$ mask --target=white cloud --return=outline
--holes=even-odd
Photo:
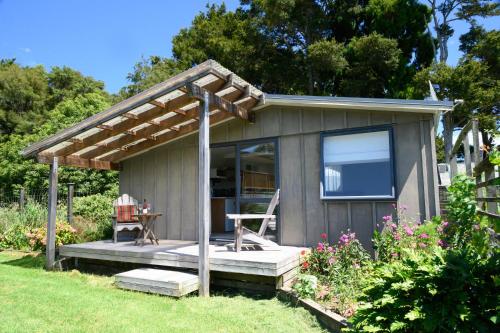
[[[19,49],[25,53],[31,53],[32,50],[28,47],[23,47],[25,48],[21,48]]]

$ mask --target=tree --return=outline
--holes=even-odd
[[[121,89],[119,93],[119,99],[124,99],[137,94],[140,92],[145,90],[160,82],[164,81],[188,68],[181,65],[174,60],[157,56],[152,56],[147,59],[143,59],[135,64],[132,72],[127,75],[127,79],[131,82],[131,84]]]
[[[464,20],[470,23],[477,17],[486,17],[495,16],[500,14],[500,5],[497,1],[479,0],[426,0],[430,5],[433,21],[433,26],[436,33],[437,41],[439,49],[439,62],[446,63],[448,56],[448,40],[455,33],[451,23],[460,20]]]
[[[383,38],[396,40],[396,47],[401,50],[396,69],[388,76],[378,76],[383,82],[383,96],[395,96],[410,83],[415,72],[431,63],[433,57],[432,44],[426,31],[430,16],[430,9],[414,0],[344,0],[340,1],[286,0],[243,0],[242,5],[234,12],[227,12],[224,6],[209,6],[206,12],[196,16],[191,27],[182,30],[173,40],[174,59],[188,67],[212,57],[267,92],[320,95],[335,95],[341,93],[341,82],[352,78],[347,56],[350,40],[378,33],[381,37],[375,41],[384,42]],[[372,95],[375,90],[381,96],[379,86],[368,89]],[[358,89],[355,95],[364,96],[365,91]],[[358,56],[356,66],[363,59]]]
[[[397,41],[385,38],[375,33],[370,35],[352,39],[348,46],[347,55],[350,65],[346,78],[341,85],[342,95],[351,96],[384,97],[387,90],[387,85],[397,69],[399,64],[401,53],[397,46]]]
[[[22,67],[15,63],[14,59],[3,60],[0,64],[0,135],[3,141],[4,135],[15,133],[23,133],[30,132],[35,124],[43,119],[46,110],[46,106],[45,102],[48,97],[47,75],[42,66],[30,67]]]

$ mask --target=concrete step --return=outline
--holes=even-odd
[[[119,288],[157,294],[179,297],[183,296],[192,292],[198,290],[199,282],[198,275],[184,272],[147,268],[140,268],[118,274],[115,275],[115,283]]]

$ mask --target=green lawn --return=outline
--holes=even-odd
[[[14,252],[0,252],[0,332],[201,332],[323,332],[317,321],[306,310],[289,306],[275,299],[262,299],[230,295],[216,295],[204,300],[194,295],[177,300],[171,298],[119,290],[112,285],[113,278],[82,274],[77,271],[67,272],[47,272],[43,270],[43,258]]]

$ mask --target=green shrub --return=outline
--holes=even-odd
[[[431,253],[420,251],[411,251],[401,260],[379,265],[364,281],[365,288],[360,299],[361,305],[351,320],[353,327],[350,332],[495,332],[498,310],[498,272],[500,265],[498,251],[491,256],[481,257],[472,246],[445,251],[436,246]]]
[[[308,274],[300,274],[297,279],[297,281],[293,286],[293,290],[295,290],[300,297],[305,298],[313,298],[315,295],[318,284],[318,280],[316,276]]]
[[[74,198],[73,210],[75,227],[84,240],[97,240],[109,238],[112,236],[112,225],[111,216],[113,212],[113,208],[112,203],[113,199],[108,196],[100,194],[93,195]]]
[[[473,228],[473,225],[477,224],[478,220],[476,216],[476,192],[475,183],[473,179],[465,175],[459,175],[454,177],[452,183],[448,189],[449,195],[448,212],[448,216],[450,224],[448,232],[448,237],[447,241],[452,245],[457,246],[463,246],[469,242],[471,238],[471,232]]]
[[[66,222],[60,221],[56,221],[56,238],[55,242],[57,247],[61,246],[65,244],[71,244],[77,242],[77,237],[76,230]],[[46,246],[47,227],[40,227],[26,233],[26,237],[28,238],[30,246],[32,250],[40,250],[44,251]]]

